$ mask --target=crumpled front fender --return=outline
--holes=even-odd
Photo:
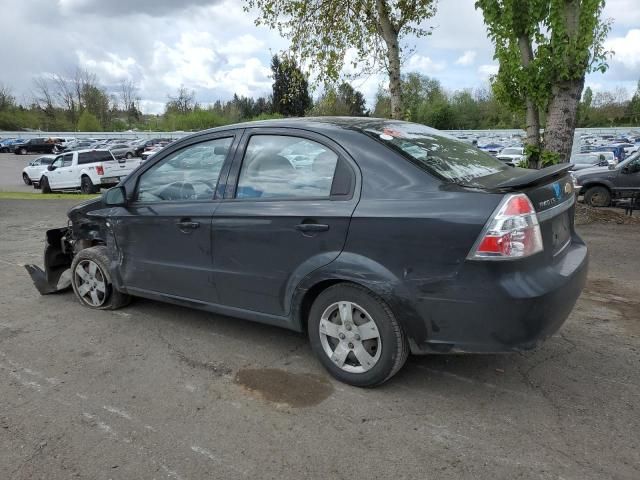
[[[24,266],[30,275],[37,289],[42,295],[59,292],[68,289],[71,285],[71,276],[69,270],[72,262],[73,254],[69,246],[67,235],[71,232],[68,227],[53,229],[46,231],[46,245],[44,255],[44,271],[36,265],[30,264]]]

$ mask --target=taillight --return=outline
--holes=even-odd
[[[504,198],[487,224],[467,258],[475,260],[504,260],[527,257],[543,250],[543,245],[541,231],[536,213],[530,199],[524,194],[508,194]]]
[[[104,175],[104,169],[102,165],[98,165],[97,167],[96,165],[96,171],[98,175]]]

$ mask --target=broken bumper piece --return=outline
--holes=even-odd
[[[43,295],[62,291],[68,289],[71,285],[71,279],[70,268],[73,256],[67,237],[69,231],[68,227],[55,229],[46,231],[46,245],[44,255],[44,271],[36,265],[25,265],[26,270],[28,271],[38,291]]]

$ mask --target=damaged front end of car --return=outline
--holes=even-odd
[[[71,287],[71,281],[70,268],[73,257],[73,241],[71,237],[71,227],[64,227],[46,231],[46,243],[44,255],[44,270],[37,266],[32,264],[25,265],[26,270],[28,271],[38,291],[43,295],[54,293],[66,290]]]

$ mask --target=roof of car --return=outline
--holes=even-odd
[[[329,130],[358,130],[371,128],[375,129],[393,123],[401,122],[402,121],[389,119],[366,117],[351,117],[325,116],[323,117],[297,117],[281,119],[274,119],[253,121],[228,125],[207,130],[205,132],[241,128],[273,127],[292,128],[297,128],[328,131]]]

